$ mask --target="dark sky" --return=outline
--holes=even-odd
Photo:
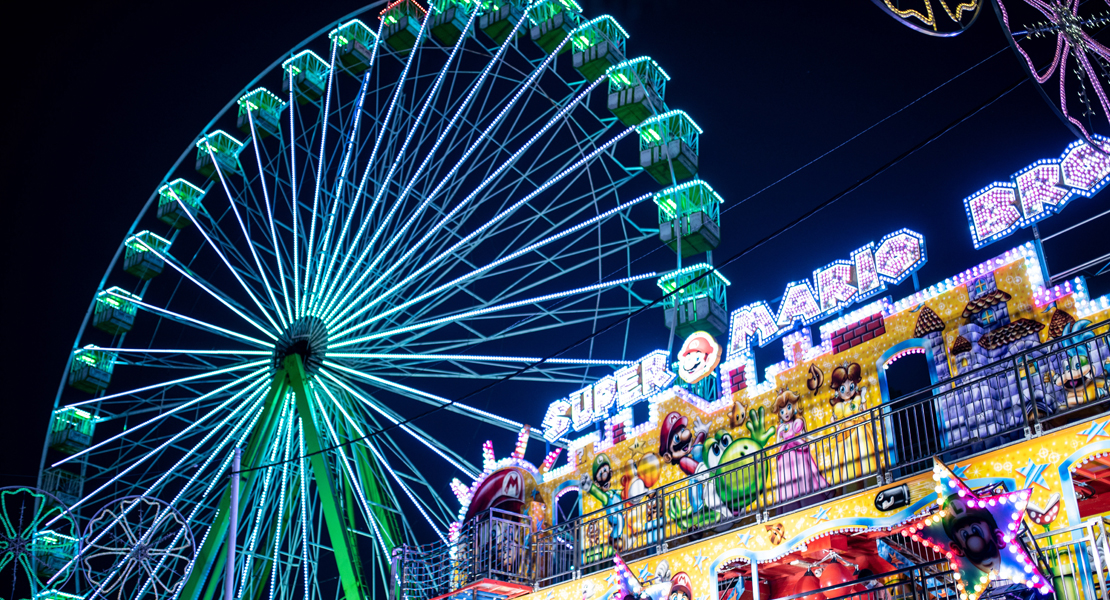
[[[96,2],[63,7],[55,3],[24,4],[20,18],[5,18],[7,131],[3,148],[5,228],[5,412],[0,424],[3,447],[0,484],[33,484],[52,400],[77,328],[104,271],[136,214],[183,148],[246,83],[290,47],[359,6],[351,2],[314,3],[279,0],[263,3],[193,0],[189,2]],[[669,71],[668,105],[686,110],[701,126],[701,174],[726,200],[719,262],[834,195],[1018,82],[1024,76],[989,6],[966,35],[951,39],[930,38],[897,24],[867,0],[828,2],[768,2],[644,0],[583,1],[587,15],[613,14],[630,33],[629,56],[650,55]],[[1028,238],[1028,230],[980,251],[973,251],[960,200],[1041,158],[1057,157],[1072,137],[1028,82],[785,235],[723,269],[731,281],[729,308],[780,295],[785,284],[903,226],[925,234],[930,263],[920,271],[925,286],[976,264]],[[1104,221],[1048,245],[1049,266],[1058,271],[1108,250]],[[523,422],[539,423],[546,402],[572,390],[547,388],[550,397],[523,405],[494,391],[477,403]],[[1106,209],[1106,195],[1080,200],[1042,227],[1046,234]],[[768,190],[758,192],[935,89],[929,96]],[[643,328],[647,347],[667,347],[661,313],[654,328]],[[477,460],[481,431],[453,446]],[[513,436],[500,432],[496,441],[506,451]],[[1091,282],[1097,291],[1109,288],[1105,277]],[[904,283],[894,298],[912,291]]]

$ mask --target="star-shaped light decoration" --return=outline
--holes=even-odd
[[[695,569],[701,570],[703,564],[708,558],[701,553],[702,552],[698,552],[693,559]]]
[[[1025,479],[1026,485],[1036,485],[1048,490],[1047,482],[1044,479],[1043,475],[1048,465],[1038,464],[1034,463],[1030,458],[1027,465],[1017,470]]]
[[[954,573],[961,600],[977,600],[994,580],[1004,580],[1036,589],[1043,595],[1052,592],[1049,583],[1017,538],[1021,520],[1032,492],[1031,488],[1010,492],[979,496],[972,490],[941,461],[934,459],[934,478],[938,498],[935,510],[908,523],[901,531],[902,535],[924,544],[947,558]]]
[[[737,534],[738,541],[741,546],[746,546],[750,539],[753,536],[749,533],[744,532]]]
[[[1077,435],[1083,435],[1087,436],[1086,443],[1089,443],[1097,437],[1110,437],[1110,433],[1107,432],[1107,424],[1110,423],[1110,419],[1102,422],[1093,421],[1088,428],[1076,434]]]
[[[829,520],[827,508],[822,507],[815,513],[809,517],[817,521],[827,521]]]

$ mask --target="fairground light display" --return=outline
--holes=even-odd
[[[1019,244],[930,286],[917,282],[928,240],[909,228],[862,236],[854,253],[816,258],[812,273],[781,273],[781,299],[748,301],[729,312],[727,276],[714,268],[711,251],[721,243],[721,196],[698,175],[699,124],[665,102],[668,73],[651,58],[629,53],[627,32],[610,16],[589,18],[573,0],[483,2],[398,0],[376,14],[347,19],[294,47],[205,126],[152,194],[125,238],[91,303],[59,386],[36,487],[0,489],[0,568],[38,599],[389,598],[396,600],[707,600],[1040,597],[1106,599],[1106,516],[1110,511],[1110,298],[1091,298],[1083,278],[1053,280],[1035,243]],[[1041,40],[1054,39],[1055,63],[1029,76],[1062,94],[1055,108],[1079,135],[1067,148],[963,200],[977,249],[1097,194],[1110,179],[1104,124],[1080,109],[1105,108],[1105,50],[1090,34],[1105,18],[1076,5],[1028,1],[992,5],[1005,28],[1020,9],[1041,11],[1040,23],[1013,40],[1026,59]],[[485,383],[518,374],[522,380],[574,384],[578,391],[536,401],[534,428],[457,400]],[[416,402],[460,428],[472,420],[514,432],[514,448],[482,444],[482,465],[469,463],[451,436],[433,435],[408,418]],[[915,29],[935,35],[958,35],[980,14],[981,3],[921,2],[917,9],[882,0],[879,7]],[[634,328],[597,325],[636,313],[661,295],[661,323],[681,346],[625,356]],[[918,391],[893,388],[893,373],[916,360],[932,383]],[[582,354],[547,357],[555,329],[562,339],[592,339]],[[673,251],[663,272],[645,267],[634,258],[661,243]],[[757,366],[754,348],[782,345],[782,360]],[[892,299],[889,287],[911,280],[914,293]],[[539,465],[527,460],[528,445],[546,445]],[[457,476],[449,485],[431,476],[448,468]],[[618,144],[636,148],[630,163],[621,161]]]

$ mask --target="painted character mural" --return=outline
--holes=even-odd
[[[615,550],[619,551],[623,545],[624,525],[624,517],[619,511],[622,501],[621,492],[612,488],[612,482],[614,475],[610,458],[605,454],[600,454],[595,457],[590,474],[583,474],[580,483],[581,493],[588,493],[596,499],[602,506],[606,507],[607,520],[610,526],[610,543]]]
[[[709,445],[706,454],[706,464],[714,477],[713,486],[716,495],[724,509],[736,512],[753,503],[764,490],[770,477],[769,465],[765,463],[762,468],[755,472],[756,467],[753,456],[763,449],[774,434],[774,430],[765,426],[765,409],[761,407],[757,410],[749,410],[746,425],[751,436],[733,439],[728,433],[716,435],[713,444]]]
[[[704,444],[708,431],[708,425],[702,422],[699,418],[695,420],[693,433],[688,426],[688,418],[677,412],[671,412],[664,418],[660,427],[659,448],[659,455],[665,463],[677,465],[686,475],[693,475],[702,459]]]
[[[1069,408],[1107,396],[1110,392],[1107,381],[1107,370],[1110,366],[1110,358],[1103,348],[1091,347],[1086,341],[1096,337],[1092,330],[1064,341],[1065,357],[1060,373],[1050,373],[1051,381],[1064,391],[1066,404]],[[1089,327],[1093,322],[1084,319],[1066,325],[1063,329],[1061,336],[1069,336]]]
[[[805,441],[806,425],[799,406],[799,399],[791,390],[784,390],[776,399],[774,407],[778,414],[780,422],[776,430],[777,440],[784,445],[776,460],[777,490],[777,499],[781,501],[804,496],[828,488],[828,483],[820,472]]]
[[[862,368],[860,364],[854,362],[836,367],[830,374],[829,387],[833,393],[830,401],[833,411],[833,420],[839,422],[835,448],[833,455],[834,472],[840,481],[856,478],[862,474],[874,472],[876,468],[875,459],[875,446],[867,417],[860,414],[866,407],[863,395]]]
[[[690,486],[690,492],[685,499],[681,496],[672,497],[668,502],[667,513],[669,519],[685,530],[710,524],[741,510],[754,502],[765,490],[770,477],[769,462],[756,466],[754,456],[765,447],[774,434],[774,430],[765,427],[765,408],[750,410],[745,424],[751,436],[734,438],[730,431],[719,431],[705,444],[704,461],[698,468],[699,480],[705,483]]]

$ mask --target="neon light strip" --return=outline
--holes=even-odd
[[[287,326],[285,318],[287,314],[289,323],[293,321],[293,316],[289,301],[288,291],[283,272],[280,249],[278,245],[272,210],[260,154],[252,115],[248,111],[248,117],[252,133],[252,145],[256,156],[256,160],[259,171],[259,181],[262,187],[266,210],[270,227],[271,240],[273,245],[276,265],[278,270],[278,279],[281,285],[286,311],[286,315],[281,314],[280,310],[276,310],[281,318],[283,326]],[[264,277],[260,264],[259,266],[260,276]],[[251,243],[252,255],[255,251]],[[275,300],[275,309],[279,308]],[[291,138],[294,132],[290,129]],[[222,174],[220,183],[223,183]],[[289,111],[292,112],[292,104]],[[256,263],[258,260],[255,254]]]
[[[372,401],[367,398],[325,369],[321,369],[320,373],[333,381],[338,385],[391,422],[409,434],[417,440],[464,473],[473,478],[478,475],[471,469],[463,465],[429,442],[425,437],[420,435]]]
[[[557,358],[545,359],[538,357],[517,357],[469,355],[433,354],[392,354],[327,352],[326,356],[332,358],[352,358],[356,359],[428,361],[451,360],[466,361],[524,363],[543,362],[555,364],[587,365],[592,366],[622,366],[633,365],[636,361],[616,360],[566,359]]]
[[[180,405],[168,411],[160,412],[156,416],[133,427],[129,427],[117,434],[85,449],[50,465],[55,468],[87,453],[91,452],[104,445],[125,436],[174,414],[179,411],[194,405],[241,383],[249,379],[257,377],[268,370],[263,368],[219,387],[212,391]],[[262,379],[252,382],[246,389],[256,386]]]
[[[425,299],[436,295],[443,291],[507,262],[607,218],[621,211],[629,208],[651,197],[649,194],[632,200],[581,223],[544,239],[444,284],[377,315],[373,320],[383,318]],[[414,277],[410,276],[405,278],[368,304],[366,309],[370,308],[391,295]]]
[[[420,396],[439,403],[453,407],[504,423],[515,429],[520,429],[524,425],[511,420],[458,402],[453,402],[441,397],[397,383],[393,382],[340,365],[331,361],[326,360],[322,363],[326,366],[346,372],[390,388],[400,389],[409,393]]]
[[[187,377],[144,387],[91,399],[64,406],[66,409],[103,401],[150,390],[211,377],[240,370],[266,365],[271,361],[267,360],[255,361]]]
[[[154,249],[154,248],[141,239],[136,238],[135,241],[160,258],[167,264],[174,268],[177,272],[191,281],[221,303],[268,336],[276,342],[277,338],[272,331],[266,329],[230,304],[229,302],[186,272],[185,268],[180,266],[173,260]],[[237,279],[239,274],[232,268],[232,270]],[[204,234],[207,240],[207,234]]]
[[[514,308],[561,298],[573,295],[605,290],[617,286],[656,277],[655,271],[649,273],[567,291],[555,293],[514,302],[473,310],[456,315],[376,333],[332,345],[331,348],[340,348],[367,341],[435,326],[441,324]],[[334,335],[331,339],[338,339],[370,323],[365,323],[347,329]]]
[[[133,298],[129,298],[128,301],[149,311],[166,315],[172,318],[177,319],[198,325],[202,327],[241,339],[256,345],[268,348],[274,348],[273,344],[254,338],[220,327],[162,308],[154,306]],[[110,289],[106,291],[114,296],[119,296]]]
[[[427,262],[413,273],[404,279],[402,283],[409,281],[431,268],[446,258],[454,255],[456,250],[515,211],[521,206],[535,197],[584,164],[591,161],[599,154],[631,132],[632,128],[627,130],[550,179],[534,191],[499,214],[485,224],[461,239],[438,256]],[[334,318],[337,318],[358,304],[385,276],[384,274]],[[353,313],[342,321],[332,327],[338,329],[369,309],[370,304]],[[428,236],[433,230],[407,252],[406,257],[418,247],[426,243]],[[345,333],[358,329],[374,321],[370,320],[346,329]],[[444,219],[450,218],[454,211],[462,207],[462,202]],[[395,262],[393,267],[387,270],[387,274],[400,263]],[[377,301],[387,297],[383,295]],[[447,221],[441,221],[441,225]],[[368,268],[367,273],[371,272]]]
[[[90,349],[100,351],[124,353],[138,353],[161,354],[165,353],[174,354],[199,355],[223,355],[246,356],[269,356],[273,354],[273,351],[231,350],[197,350],[175,349],[157,349],[123,348],[116,347],[106,348],[93,345]]]

